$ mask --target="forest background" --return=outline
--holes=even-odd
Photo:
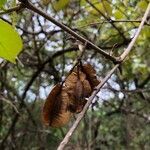
[[[143,16],[148,6],[149,0],[112,0],[45,0],[41,1],[37,0],[32,0],[32,4],[37,8],[45,12],[49,16],[69,27],[77,34],[83,37],[85,41],[79,39],[73,35],[68,33],[65,29],[58,25],[51,22],[45,17],[37,13],[29,7],[26,8],[25,1],[23,0],[18,1],[14,0],[0,0],[0,44],[4,42],[6,50],[2,51],[4,47],[0,46],[0,81],[0,149],[30,150],[45,149],[52,150],[56,149],[74,123],[78,115],[72,117],[69,123],[65,127],[57,128],[45,127],[41,120],[41,113],[43,105],[50,91],[55,84],[62,81],[67,75],[77,59],[80,53],[78,45],[78,41],[86,45],[81,61],[84,63],[89,63],[95,68],[98,78],[102,81],[108,73],[118,62],[111,58],[118,58],[128,46],[137,32]],[[137,149],[148,150],[150,147],[150,61],[150,20],[150,13],[145,22],[137,40],[124,63],[119,62],[119,66],[95,97],[87,112],[82,119],[66,147],[66,149],[86,149],[90,150],[111,149]],[[86,40],[90,41],[101,49],[92,47]],[[11,53],[8,56],[8,51],[12,49]],[[103,55],[102,49],[106,54]],[[5,42],[2,40],[6,38]]]

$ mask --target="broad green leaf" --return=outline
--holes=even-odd
[[[0,0],[0,8],[4,7],[2,6],[8,1],[6,0]]]
[[[104,14],[107,15],[112,15],[112,9],[109,3],[106,1],[101,2],[97,1],[92,1],[91,3],[100,11]],[[98,14],[99,16],[99,13],[96,9],[91,6],[86,8],[86,9],[88,9],[86,10],[93,14],[97,15]]]
[[[22,41],[19,35],[12,26],[2,20],[0,20],[0,57],[4,58],[5,59],[10,61],[11,62],[15,63],[15,60],[17,56],[22,49]]]
[[[80,6],[85,6],[86,5],[86,1],[85,0],[81,0],[80,2]]]
[[[138,43],[142,43],[141,42],[143,43],[145,40],[150,39],[150,30],[148,26],[145,26],[142,30],[137,40]],[[146,44],[146,43],[145,42],[145,44]]]
[[[148,26],[144,26],[146,27],[142,30],[141,34],[145,39],[149,39],[150,37],[150,28]]]
[[[107,15],[112,15],[112,8],[109,2],[105,1],[102,2],[103,7],[103,11],[106,12]]]
[[[99,23],[97,22],[102,22],[100,18],[91,14],[90,14],[83,19],[78,20],[76,23],[76,24],[78,28],[86,26],[89,26],[90,24]]]
[[[63,9],[68,5],[69,1],[70,0],[60,0],[56,2],[53,4],[54,9],[57,11],[59,11]]]
[[[42,0],[43,5],[47,6],[50,2],[52,0]]]
[[[143,0],[139,2],[138,3],[137,5],[139,9],[145,10],[147,8],[148,4],[149,3],[144,0]]]
[[[122,19],[124,15],[123,16],[123,12],[122,14],[119,10],[116,10],[114,13],[115,18],[118,19]]]
[[[115,9],[113,12],[113,16],[117,19],[125,19],[126,17],[123,12],[127,11],[125,9],[125,7],[119,7],[119,11],[118,9]],[[130,10],[130,6],[128,9]]]

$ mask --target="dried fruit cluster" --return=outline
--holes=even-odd
[[[74,68],[74,69],[70,74],[65,81],[63,85],[59,84],[61,83],[56,84],[50,93],[44,105],[42,115],[42,119],[45,125],[48,125],[52,127],[59,127],[65,125],[69,120],[73,113],[77,113],[81,112],[86,102],[86,98],[90,96],[94,89],[99,83],[99,82],[96,76],[96,72],[93,67],[89,64],[84,64],[86,65],[79,65]]]

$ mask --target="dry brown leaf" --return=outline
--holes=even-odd
[[[89,95],[93,92],[92,91],[90,84],[86,78],[86,74],[82,72],[80,67],[78,65],[68,77],[65,82],[65,88],[66,92],[68,95],[70,103],[69,108],[70,111],[74,113],[77,113],[81,111],[84,105],[82,104],[85,104],[85,98],[91,96]]]
[[[65,82],[66,90],[69,94],[72,94],[77,95],[73,93],[79,93],[76,91],[79,91],[81,93],[80,89],[81,90],[82,89],[82,93],[84,89],[81,88],[83,86],[82,83],[85,79],[86,81],[86,75],[84,73],[77,69],[77,66],[73,71],[68,77]],[[76,84],[80,84],[80,86],[78,85]]]
[[[74,91],[74,95],[77,101],[78,99],[78,101],[81,100],[83,97],[83,93],[84,89],[82,88],[84,88],[82,83],[81,80],[78,79],[76,84],[75,87]]]
[[[53,127],[61,127],[67,124],[69,121],[72,115],[73,114],[69,111],[66,111],[64,112],[58,115],[60,116],[54,119],[56,120],[53,120],[53,121],[50,126]]]
[[[87,101],[86,99],[82,99],[80,103],[80,105],[78,105],[76,109],[76,113],[80,113],[83,109],[83,108],[85,105]]]
[[[45,125],[49,125],[52,121],[54,117],[53,113],[52,115],[53,109],[54,108],[56,104],[56,100],[60,101],[57,99],[56,98],[59,94],[61,90],[61,88],[60,84],[58,84],[55,86],[54,87],[50,93],[47,99],[46,100],[46,101],[43,107],[42,118],[43,121]],[[58,107],[60,107],[59,105]]]
[[[75,113],[80,113],[85,105],[87,101],[86,99],[83,99],[79,102],[81,103],[74,103],[73,105],[73,103],[68,106],[68,110],[70,110],[70,112]]]
[[[42,115],[42,119],[44,124],[47,125],[54,127],[60,127],[64,125],[68,122],[71,115],[71,112],[67,111],[68,103],[69,99],[67,99],[67,95],[64,91],[63,93],[62,86],[59,84],[57,84],[52,90],[49,95],[44,105]]]
[[[60,98],[62,102],[59,114],[54,120],[51,125],[53,127],[60,127],[66,125],[70,119],[70,118],[72,115],[72,113],[68,110],[68,106],[70,103],[69,97],[66,91],[65,92],[65,88],[63,87],[61,92],[60,94]]]
[[[65,86],[69,89],[71,90],[72,88],[73,90],[78,79],[77,74],[74,72],[72,72],[68,77],[65,82]]]
[[[90,84],[88,80],[84,80],[83,83],[83,90],[84,88],[83,93],[83,97],[89,97],[91,95],[92,91]]]
[[[83,71],[86,75],[87,76],[87,80],[88,80],[92,88],[92,90],[101,82],[97,79],[96,74],[96,72],[94,68],[93,68],[91,64],[86,64],[84,65],[83,66]]]
[[[73,72],[68,76],[65,82],[65,85],[69,87],[76,86],[73,84],[76,84],[78,79],[80,79],[80,81],[84,81],[86,79],[86,75],[82,72],[81,71],[77,72],[76,67]]]

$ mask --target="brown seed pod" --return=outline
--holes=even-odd
[[[49,126],[56,127],[60,127],[66,124],[69,120],[71,116],[71,112],[67,110],[69,98],[68,100],[66,92],[64,92],[61,85],[59,84],[57,84],[52,90],[49,95],[44,105],[42,113],[42,119],[44,124]]]
[[[91,86],[92,90],[94,90],[94,88],[101,82],[97,79],[96,74],[96,72],[94,68],[93,68],[91,64],[84,64],[82,68],[83,72],[86,74],[87,78],[87,79],[89,82]]]
[[[90,96],[90,95],[92,91],[90,84],[88,80],[86,80],[86,74],[82,72],[80,66],[77,66],[73,71],[68,77],[65,82],[65,88],[67,93],[69,97],[70,102],[68,110],[69,109],[71,112],[76,113],[77,113],[81,112],[86,102],[85,98]]]
[[[82,99],[80,102],[80,104],[74,103],[73,105],[73,103],[68,106],[68,110],[70,110],[70,112],[75,113],[80,113],[83,109],[83,108],[85,105],[87,101],[86,99]]]
[[[86,74],[81,71],[82,70],[77,70],[77,68],[75,68],[73,72],[69,75],[65,82],[66,91],[70,94],[75,95],[77,97],[89,97],[92,91],[91,92],[91,87],[89,82],[86,78]]]
[[[83,90],[84,88],[83,93],[83,97],[89,97],[91,95],[92,91],[91,86],[88,80],[84,80],[83,83]]]
[[[87,101],[85,98],[89,97],[93,91],[96,86],[101,82],[97,80],[96,73],[96,72],[93,67],[89,64],[86,64],[82,66],[80,65],[74,68],[74,69],[67,78],[63,86],[59,84],[56,84],[50,93],[44,105],[42,113],[42,119],[44,124],[53,127],[59,127],[63,126],[68,123],[69,120],[72,115],[72,113],[77,113],[81,112],[83,108]]]

